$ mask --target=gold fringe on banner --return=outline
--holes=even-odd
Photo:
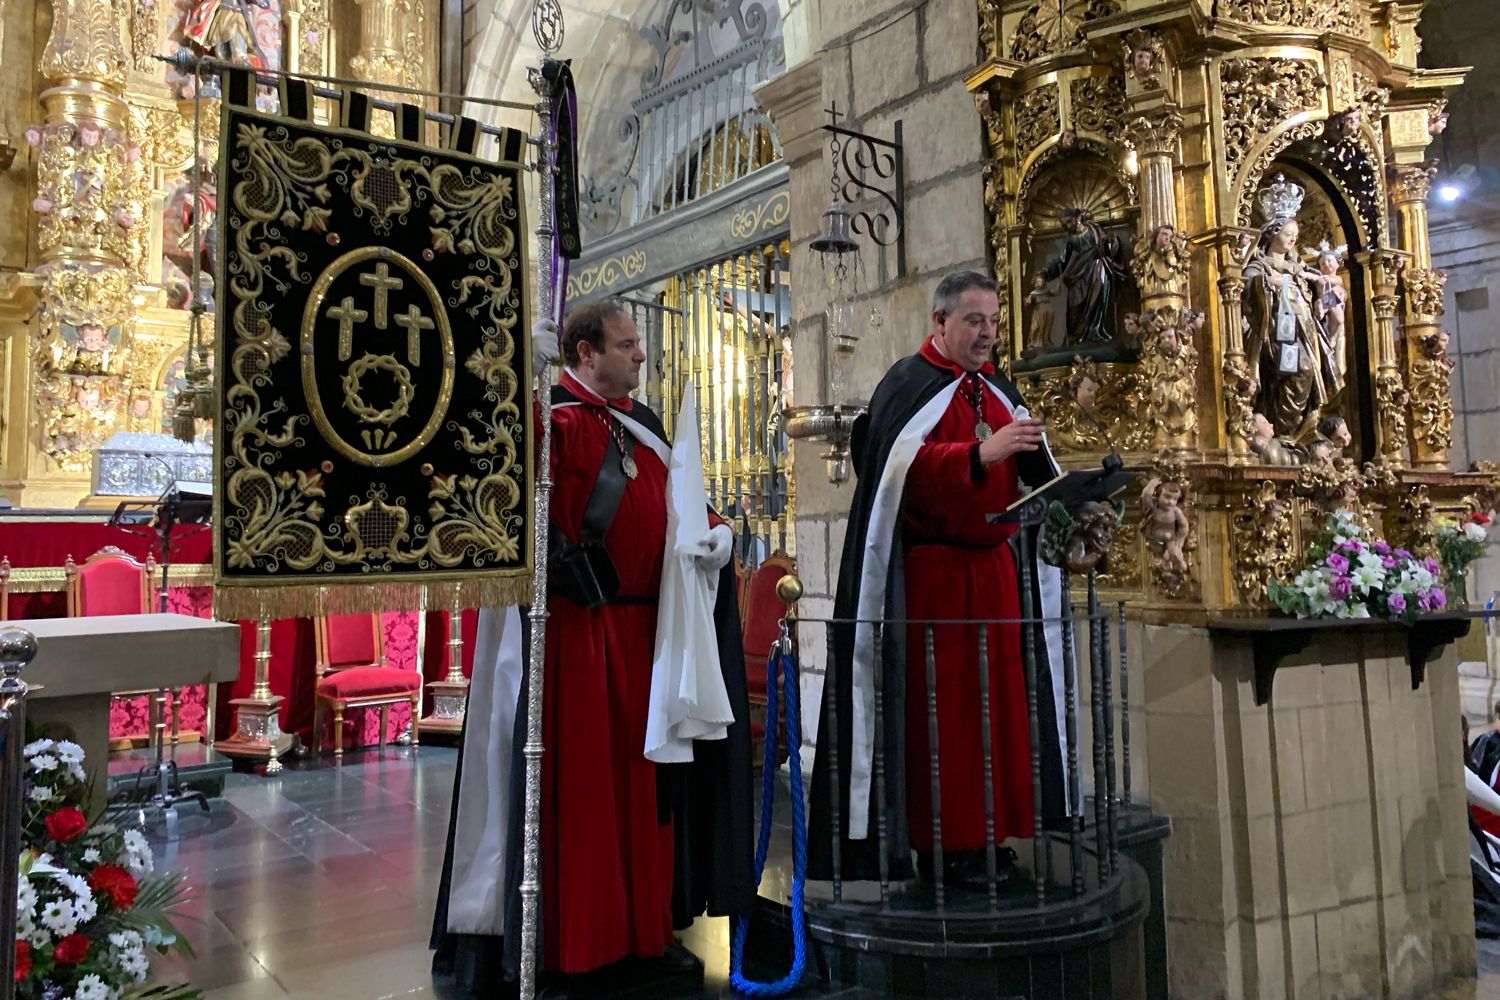
[[[470,577],[439,581],[371,584],[364,581],[325,585],[302,584],[277,586],[218,583],[214,593],[214,617],[221,621],[254,621],[312,617],[322,615],[359,614],[419,610],[425,604],[429,608],[451,607],[455,601],[465,608],[493,607],[524,604],[532,598],[532,574],[520,572],[501,576]]]

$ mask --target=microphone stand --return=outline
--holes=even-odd
[[[149,772],[154,772],[156,789],[150,798],[138,805],[138,820],[142,828],[146,826],[148,810],[160,810],[165,823],[167,840],[178,839],[176,802],[196,801],[206,813],[210,809],[205,793],[197,790],[182,792],[175,754],[175,742],[180,710],[180,690],[173,704],[174,760],[165,758],[167,690],[159,687],[156,693],[157,708],[152,737],[155,753],[155,762],[140,769],[137,775],[137,786],[139,790],[141,778]],[[175,530],[179,512],[180,494],[175,486],[161,499],[145,506],[156,508],[157,514],[151,527],[160,545],[160,578],[158,588],[158,613],[169,614],[169,575]],[[118,522],[127,504],[122,503],[111,520],[123,530],[131,530]],[[212,740],[212,733],[205,733],[203,739],[205,747]]]

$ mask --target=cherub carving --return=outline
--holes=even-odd
[[[1322,418],[1317,425],[1317,441],[1327,442],[1330,458],[1342,458],[1344,451],[1352,445],[1352,435],[1344,417],[1334,414]]]
[[[1186,510],[1190,503],[1187,488],[1180,482],[1153,477],[1145,486],[1141,495],[1142,518],[1141,535],[1160,562],[1162,569],[1172,573],[1187,574],[1188,566],[1184,551],[1190,528]]]
[[[1293,466],[1301,464],[1300,457],[1294,447],[1277,437],[1270,422],[1263,414],[1256,412],[1251,417],[1251,436],[1248,442],[1251,451],[1257,455],[1263,464],[1275,466]]]
[[[1123,41],[1125,67],[1129,75],[1145,89],[1160,87],[1164,60],[1164,52],[1160,38],[1152,32],[1145,30],[1135,30],[1126,35]]]
[[[1329,145],[1335,145],[1356,138],[1362,125],[1363,111],[1356,106],[1334,114],[1325,121],[1324,136]]]
[[[1163,224],[1154,229],[1149,238],[1136,241],[1130,268],[1142,293],[1173,290],[1189,273],[1190,253],[1186,237],[1171,224]]]

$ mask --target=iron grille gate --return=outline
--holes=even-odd
[[[771,554],[796,555],[792,519],[796,492],[780,417],[790,311],[788,247],[782,242],[745,250],[621,294],[640,334],[648,366],[640,391],[647,404],[661,414],[669,429],[675,422],[688,379],[696,388],[706,483],[712,506],[736,526],[737,552],[744,567],[753,568]]]

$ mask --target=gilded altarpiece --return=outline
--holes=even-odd
[[[287,70],[434,86],[436,35],[425,5],[407,0],[270,0],[241,6],[210,0],[122,4],[52,0],[50,21],[23,4],[0,4],[6,51],[4,112],[0,112],[0,158],[20,182],[0,188],[9,224],[0,238],[10,270],[0,288],[0,334],[6,362],[0,485],[11,502],[32,507],[70,507],[82,501],[114,506],[120,497],[91,498],[95,450],[116,431],[212,437],[205,405],[180,407],[182,381],[206,387],[212,379],[208,351],[187,351],[194,298],[210,314],[214,298],[212,233],[220,200],[213,181],[220,117],[217,91],[159,58],[186,51],[268,71]],[[276,88],[262,85],[256,95],[263,110],[277,107]],[[195,183],[194,137],[206,168]],[[325,121],[330,110],[319,101],[316,114]]]
[[[1431,515],[1485,506],[1488,472],[1453,472],[1446,463],[1453,416],[1442,314],[1442,274],[1432,268],[1427,242],[1428,145],[1444,124],[1445,95],[1462,82],[1462,72],[1418,68],[1413,8],[1348,0],[1217,3],[1164,7],[1144,0],[985,0],[978,5],[986,58],[969,79],[989,147],[984,191],[990,249],[1006,322],[999,358],[1049,425],[1049,437],[1067,465],[1086,466],[1112,446],[1138,474],[1106,586],[1150,619],[1184,621],[1267,608],[1266,583],[1296,572],[1306,543],[1329,510],[1351,506],[1392,541],[1431,551]]]

